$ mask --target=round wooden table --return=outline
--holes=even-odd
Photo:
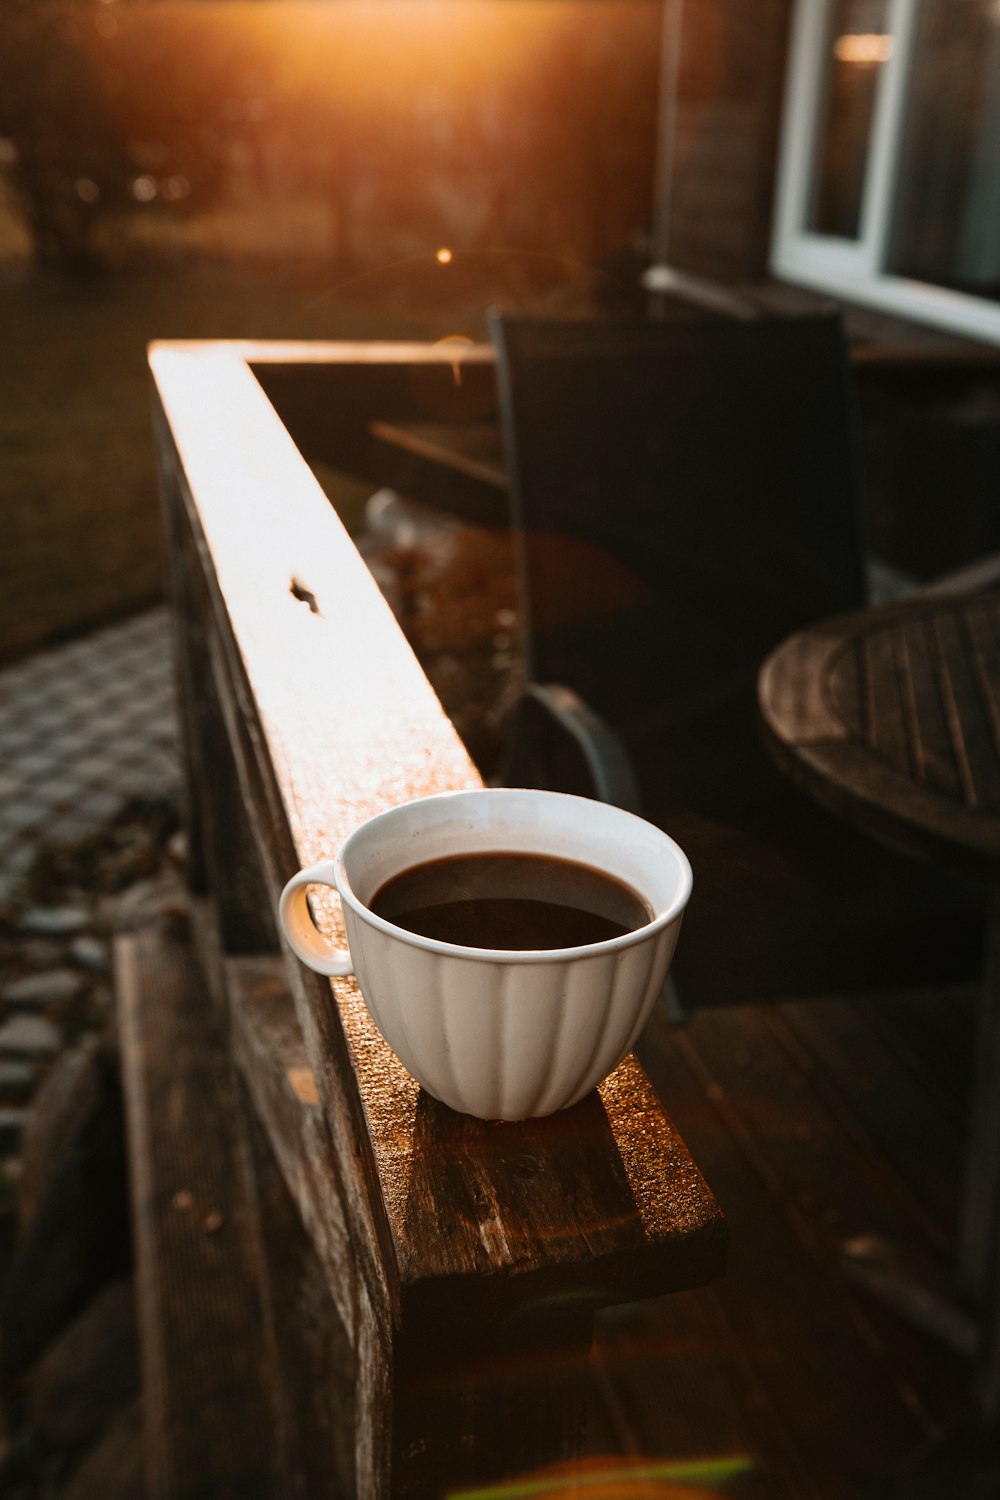
[[[834,618],[790,637],[764,664],[759,679],[759,703],[777,762],[808,791],[834,811],[915,855],[963,868],[993,882],[1000,870],[1000,592],[956,596],[927,594]]]
[[[770,749],[777,763],[810,795],[863,830],[919,858],[973,873],[986,883],[990,901],[958,1256],[958,1302],[951,1322],[942,1315],[936,1326],[960,1330],[954,1342],[973,1343],[981,1361],[980,1391],[989,1414],[1000,1415],[1000,923],[1000,592],[952,594],[930,591],[821,622],[789,638],[763,663],[758,682],[759,705]],[[910,1312],[929,1306],[925,1293],[914,1290]],[[962,1300],[977,1311],[974,1326],[962,1312]],[[896,1305],[908,1304],[896,1288]]]

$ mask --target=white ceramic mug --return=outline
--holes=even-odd
[[[693,880],[688,860],[674,840],[641,818],[610,805],[560,793],[512,789],[485,789],[435,795],[392,808],[366,821],[348,837],[336,857],[299,871],[285,886],[280,899],[280,923],[292,949],[308,966],[326,975],[355,974],[372,1019],[406,1068],[428,1092],[457,1110],[483,1118],[511,1120],[550,1114],[575,1103],[612,1071],[633,1046],[665,981]],[[389,879],[413,867],[451,855],[518,852],[574,861],[605,872],[637,893],[652,915],[644,925],[608,940],[571,948],[521,951],[467,947],[415,934],[373,912],[368,905]],[[314,882],[334,886],[341,898],[350,951],[337,949],[317,930],[307,904],[307,887]]]

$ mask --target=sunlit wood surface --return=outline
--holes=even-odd
[[[853,1277],[850,1247],[877,1233],[908,1247],[917,1262],[946,1273],[953,1256],[975,1023],[972,991],[927,992],[708,1011],[678,1030],[658,1015],[639,1045],[644,1072],[622,1075],[654,1089],[725,1211],[731,1244],[727,1274],[708,1287],[618,1305],[600,1314],[587,1380],[591,1397],[584,1452],[592,1485],[603,1474],[604,1493],[679,1496],[691,1482],[738,1500],[950,1500],[1000,1491],[995,1450],[975,1425],[971,1367],[871,1298]],[[325,982],[253,954],[226,959],[228,987],[236,996],[233,1047],[328,1284],[348,1255],[350,1214],[380,1220],[378,1173],[344,1183],[329,1177],[329,1138],[349,1142],[371,1131],[376,1148],[393,1155],[392,1097],[373,1087],[370,1118],[331,1096],[331,1079],[312,1065],[317,1053],[344,1060],[354,1048],[376,1075],[391,1063],[365,1028],[350,986],[338,987],[335,1011]],[[274,741],[275,766],[286,752],[299,767],[290,791],[275,783],[265,731],[232,722],[247,798],[273,811],[271,889],[300,856],[318,853],[351,815],[350,796],[396,795],[398,786],[364,792],[364,750],[315,744],[300,763],[280,733]],[[310,457],[328,460],[343,439],[344,415],[330,412],[329,347],[269,345],[204,350],[204,380],[167,407],[196,425],[230,371],[249,393],[258,375]],[[266,534],[277,566],[249,590],[279,583],[281,634],[261,630],[255,651],[294,641],[311,676],[298,710],[322,716],[328,711],[310,633],[334,634],[340,576],[321,547],[297,544],[278,526]],[[306,511],[320,529],[316,482],[257,394],[206,438],[198,465],[221,464],[219,486],[230,507],[267,508],[268,477],[234,461],[261,425],[288,512]],[[572,1377],[572,1350],[551,1343],[517,1366],[514,1377],[532,1393]],[[488,421],[490,351],[467,349],[463,406],[453,421]],[[434,753],[459,785],[476,777],[431,698],[423,698]],[[224,631],[213,648],[218,666],[250,699],[247,663]],[[183,346],[153,353],[161,392],[194,352]],[[320,829],[302,817],[297,799],[319,796],[331,810]],[[362,1350],[358,1379],[376,1379],[378,1348]],[[388,1177],[388,1206],[406,1207],[401,1177]],[[347,599],[373,599],[361,575],[348,583]],[[355,1336],[362,1291],[343,1308]],[[196,462],[194,451],[181,440],[174,469]],[[214,571],[202,536],[200,575],[210,582]],[[401,402],[388,402],[385,420],[407,420]],[[393,739],[376,714],[364,731]],[[385,460],[359,444],[352,450],[362,462]],[[327,1211],[331,1193],[343,1196],[344,1213]],[[295,382],[294,371],[310,365],[316,378]],[[431,356],[447,371],[454,351]],[[412,1107],[401,1079],[402,1119]],[[393,358],[402,374],[408,355],[400,348]],[[300,587],[285,598],[291,569]],[[276,702],[289,686],[271,683]],[[462,1128],[452,1142],[466,1153]],[[411,1150],[401,1172],[415,1170]]]
[[[459,1479],[479,1479],[493,1464],[573,1451],[559,1381],[529,1397],[509,1361],[529,1350],[553,1358],[564,1345],[571,1364],[586,1347],[593,1307],[700,1285],[723,1272],[726,1234],[717,1203],[638,1062],[628,1058],[600,1091],[556,1119],[501,1127],[455,1115],[421,1092],[374,1029],[353,980],[327,982],[289,959],[287,973],[320,1119],[297,1154],[284,1136],[275,1149],[328,1274],[330,1292],[355,1354],[358,1492],[430,1495],[445,1450]],[[479,778],[370,575],[253,372],[276,354],[243,345],[160,345],[151,352],[181,654],[195,867],[220,906],[223,947],[232,953],[267,947],[276,895],[295,867],[334,853],[345,836],[371,814],[412,797],[479,784]],[[489,397],[489,359],[481,347],[331,346],[324,357],[344,374],[340,404],[304,406],[306,426],[364,433],[372,415],[417,416],[432,403],[451,417],[477,411]],[[342,942],[339,906],[331,894],[317,902],[318,924]],[[465,1388],[447,1399],[433,1396],[443,1368],[465,1368]],[[281,1111],[259,1083],[260,1118],[279,1131]],[[268,1065],[267,1047],[244,1045],[244,1065]],[[299,360],[299,349],[280,345],[281,367]]]
[[[851,1274],[851,1247],[876,1234],[903,1244],[917,1268],[946,1276],[953,1252],[961,1173],[962,1135],[974,1037],[975,994],[964,989],[706,1011],[678,1030],[658,1017],[641,1042],[642,1058],[723,1202],[732,1237],[728,1274],[711,1287],[623,1305],[600,1314],[588,1375],[589,1414],[584,1446],[585,1473],[604,1474],[612,1495],[644,1494],[640,1484],[680,1485],[685,1474],[735,1500],[854,1500],[870,1491],[896,1500],[973,1494],[996,1473],[991,1446],[973,1420],[971,1366],[872,1298]],[[320,1117],[289,996],[272,959],[230,959],[230,982],[239,989],[236,1050],[256,1049],[261,1062],[244,1068],[291,1185],[323,1159],[313,1145]],[[565,1356],[557,1347],[521,1367],[524,1381],[566,1379]],[[310,1223],[310,1236],[324,1258],[331,1255],[328,1223]],[[316,1197],[292,1188],[303,1210]]]

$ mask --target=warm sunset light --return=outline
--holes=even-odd
[[[654,149],[660,0],[593,0],[582,10],[574,1],[496,0],[340,0],[329,7],[302,0],[262,7],[254,0],[230,0],[222,7],[164,0],[155,7],[115,7],[113,36],[90,28],[81,39],[118,132],[128,140],[135,173],[129,189],[133,202],[164,205],[190,241],[214,256],[306,258],[354,271],[409,266],[431,273],[437,298],[459,270],[469,279],[486,271],[468,258],[500,241],[518,252],[593,262],[622,242],[647,213]],[[598,217],[584,209],[591,198],[604,206]]]
[[[845,34],[837,38],[834,45],[834,52],[838,61],[862,64],[875,64],[887,62],[893,54],[894,40],[891,35],[874,33],[858,33],[856,34]]]

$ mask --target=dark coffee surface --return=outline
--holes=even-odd
[[[647,905],[630,887],[603,872],[575,862],[533,854],[483,852],[440,859],[415,866],[388,881],[369,903],[373,912],[413,933],[464,946],[517,951],[533,951],[586,945],[615,938],[646,924],[652,917]]]

